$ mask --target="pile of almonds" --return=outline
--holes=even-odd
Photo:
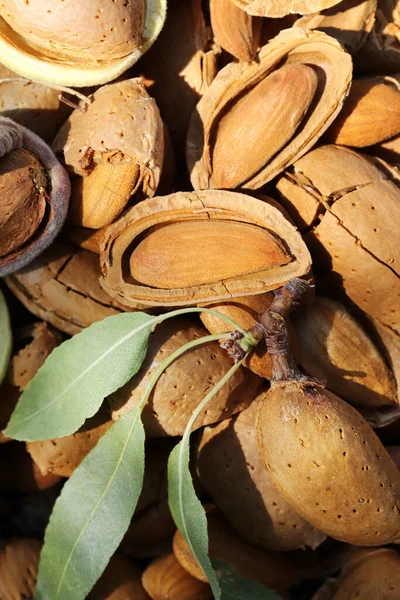
[[[212,307],[248,329],[262,331],[260,343],[194,422],[192,471],[196,490],[207,511],[211,557],[231,564],[244,577],[257,581],[289,600],[399,600],[400,596],[400,169],[400,0],[168,0],[124,0],[4,0],[0,1],[0,221],[0,284],[11,313],[14,348],[0,391],[0,430],[5,428],[20,395],[52,350],[70,336],[110,315],[137,310],[158,314],[178,307]],[[118,550],[88,598],[92,600],[211,600],[211,589],[182,535],[177,532],[168,507],[166,469],[168,455],[200,401],[231,367],[234,345],[213,342],[197,347],[173,362],[160,378],[142,414],[146,433],[146,470],[143,490],[133,520]],[[230,326],[213,314],[164,321],[151,335],[147,357],[138,375],[105,401],[100,412],[70,437],[23,444],[0,435],[0,599],[19,600],[33,597],[44,531],[61,486],[115,420],[135,406],[159,362],[186,343],[204,335],[226,333]]]

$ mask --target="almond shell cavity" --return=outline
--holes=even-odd
[[[199,192],[182,192],[162,197],[156,197],[137,204],[122,215],[118,221],[108,227],[103,238],[100,258],[103,275],[102,286],[113,298],[128,306],[146,305],[151,306],[188,306],[206,302],[263,293],[281,286],[290,279],[306,274],[311,267],[309,256],[300,235],[278,210],[264,202],[241,194],[218,190]],[[186,232],[185,251],[177,255],[180,239],[178,234],[167,239],[172,254],[178,258],[169,267],[166,262],[168,257],[163,243],[156,246],[151,253],[146,254],[146,271],[150,277],[156,276],[162,267],[173,281],[175,272],[181,279],[181,273],[185,268],[186,286],[178,288],[144,285],[135,280],[127,266],[137,250],[139,242],[147,235],[147,240],[156,240],[168,226],[181,228]],[[239,231],[240,243],[250,246],[248,252],[252,252],[253,236],[249,233],[255,227],[260,236],[268,237],[271,249],[272,265],[257,271],[239,252],[234,258],[226,255],[224,239],[214,234],[221,221]],[[214,281],[203,282],[191,280],[199,271],[206,272]],[[202,234],[194,227],[197,222],[208,235]],[[237,267],[237,276],[231,269]],[[214,265],[207,269],[206,264]]]
[[[143,411],[142,416],[146,432],[149,437],[158,437],[182,435],[186,425],[193,411],[213,386],[219,381],[232,365],[232,361],[217,342],[209,342],[184,354],[168,367],[158,381]],[[112,410],[112,417],[115,421],[137,405],[150,378],[162,360],[186,343],[206,335],[206,330],[195,321],[180,317],[158,325],[150,339],[146,358],[140,371],[131,381],[111,396]],[[210,402],[195,422],[194,429],[226,418],[248,406],[257,394],[263,383],[262,379],[245,369],[240,368]]]
[[[318,85],[316,95],[298,130],[283,148],[265,164],[262,168],[242,185],[247,189],[258,189],[295,161],[312,147],[337,116],[349,91],[352,75],[351,59],[337,41],[323,33],[311,31],[306,32],[298,28],[284,30],[275,38],[261,48],[257,56],[257,60],[249,64],[241,62],[229,64],[220,71],[198,104],[193,114],[188,134],[187,149],[187,161],[193,187],[197,189],[205,189],[217,187],[213,180],[213,162],[212,151],[214,144],[213,139],[219,121],[234,100],[252,88],[276,69],[286,64],[304,64],[313,69],[318,77]],[[290,106],[288,106],[288,121],[291,114]]]
[[[377,546],[397,541],[400,537],[400,474],[387,452],[373,431],[361,415],[352,407],[330,392],[309,383],[289,381],[275,384],[260,402],[257,420],[257,437],[261,455],[275,486],[296,511],[316,527],[335,539],[362,546]]]
[[[98,85],[114,80],[135,63],[151,47],[163,27],[166,16],[166,0],[146,0],[144,20],[139,40],[137,33],[134,35],[139,43],[138,47],[131,49],[132,40],[130,34],[125,41],[127,44],[122,52],[122,56],[118,56],[119,50],[117,43],[112,50],[117,54],[110,58],[107,53],[102,57],[92,57],[90,52],[82,61],[80,50],[77,55],[63,53],[63,49],[49,48],[30,43],[21,36],[6,22],[5,18],[12,21],[11,11],[6,12],[4,6],[0,23],[0,59],[5,66],[26,78],[47,81],[57,84],[79,87]],[[78,28],[86,36],[91,31],[96,32],[96,28],[87,28],[88,19],[81,21],[82,11],[90,13],[89,22],[95,26],[96,20],[100,20],[99,28],[103,27],[110,9],[118,12],[122,10],[107,0],[95,0],[98,9],[93,11],[93,3],[85,5],[75,0],[74,1],[79,7],[74,11],[70,11],[70,1],[62,8],[77,18]],[[50,14],[46,11],[46,19],[56,19],[57,25],[62,24],[62,31],[64,35],[66,19],[60,19],[59,6],[56,14],[52,0],[48,0],[44,3],[39,0],[30,3],[34,11],[31,18],[37,23],[36,7],[49,6]],[[101,33],[101,47],[107,38],[111,40],[122,30],[115,22],[106,33]],[[121,24],[122,28],[135,26],[133,21],[123,16]],[[132,8],[132,2],[143,7],[142,0],[129,0],[127,7]],[[8,0],[9,4],[17,2],[22,5],[22,0]],[[117,14],[117,19],[122,16]]]
[[[201,481],[220,510],[242,537],[250,542],[271,550],[285,551],[308,546],[315,549],[326,539],[326,535],[319,531],[297,514],[275,488],[260,456],[255,435],[255,426],[258,403],[256,398],[249,407],[231,419],[227,419],[216,425],[205,427],[200,440],[197,456],[197,468]]]

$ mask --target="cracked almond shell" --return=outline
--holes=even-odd
[[[131,66],[149,49],[162,29],[166,15],[166,0],[127,0],[123,3],[115,3],[110,0],[95,0],[85,3],[75,0],[55,3],[51,0],[31,0],[28,4],[23,0],[3,0],[0,9],[0,60],[5,66],[26,78],[77,87],[98,85],[115,79]]]
[[[230,0],[235,4],[240,7],[251,15],[257,15],[263,17],[272,17],[274,18],[283,17],[290,14],[309,14],[326,9],[339,3],[342,0]]]
[[[353,404],[368,407],[378,407],[398,404],[395,378],[384,357],[373,340],[345,306],[329,298],[317,297],[305,315],[295,321],[295,325],[298,354],[296,359],[310,375],[325,381],[328,389]]]
[[[50,323],[60,330],[73,335],[94,322],[99,321],[107,316],[117,314],[125,310],[106,293],[99,284],[100,269],[97,255],[85,250],[80,250],[63,244],[59,243],[53,245],[26,269],[5,278],[6,283],[13,293],[29,311],[38,317]]]
[[[216,340],[186,352],[167,367],[158,381],[143,410],[142,417],[146,432],[150,437],[157,437],[182,435],[193,411],[213,386],[219,381],[232,365],[232,361]],[[115,421],[137,405],[152,375],[160,362],[186,343],[207,335],[207,331],[195,321],[189,318],[179,317],[164,322],[157,326],[149,341],[147,355],[139,373],[129,382],[109,397],[112,403],[112,417]],[[260,390],[263,380],[241,366],[232,377],[213,398],[195,422],[194,429],[226,418],[248,406]]]
[[[102,285],[111,296],[124,305],[136,307],[140,304],[150,306],[184,306],[205,302],[263,293],[281,286],[291,278],[301,276],[308,272],[311,266],[308,252],[300,235],[278,210],[264,202],[238,193],[212,190],[200,192],[182,192],[141,202],[124,213],[118,221],[108,227],[102,240],[101,263],[103,276]]]
[[[42,542],[36,539],[30,538],[21,538],[7,541],[3,546],[0,553],[0,597],[9,600],[21,600],[27,598],[32,598],[34,594],[38,569],[39,557],[42,546]]]
[[[400,326],[399,300],[400,296],[400,254],[397,229],[400,222],[400,191],[386,166],[344,147],[329,145],[314,149],[294,164],[276,183],[284,205],[301,229],[309,228],[304,238],[313,255],[315,272],[319,274],[332,273],[336,278],[338,287],[342,286],[348,297],[368,315],[397,331]]]
[[[154,195],[160,181],[164,155],[164,126],[155,101],[148,95],[141,79],[136,78],[105,85],[93,93],[90,105],[83,104],[72,113],[61,128],[52,145],[54,151],[66,165],[67,170],[73,174],[71,181],[72,189],[68,219],[77,225],[97,229],[107,225],[117,218],[132,196],[137,193],[140,199]]]
[[[220,71],[198,104],[193,114],[187,138],[187,161],[192,184],[195,189],[206,189],[220,187],[216,184],[213,161],[219,134],[218,129],[221,123],[229,131],[228,121],[230,109],[240,109],[241,104],[245,103],[252,93],[256,94],[250,107],[246,106],[242,116],[235,115],[235,119],[245,123],[246,118],[251,119],[253,110],[259,123],[253,133],[252,120],[249,124],[250,138],[244,132],[236,142],[240,155],[247,150],[248,171],[241,173],[241,188],[259,189],[311,148],[334,120],[341,109],[350,86],[352,75],[351,57],[347,54],[336,40],[320,32],[304,31],[299,28],[283,30],[279,35],[260,49],[255,61],[249,64],[242,62],[229,64]],[[302,85],[303,111],[298,111],[298,123],[291,122],[293,112],[299,102],[287,80],[296,67],[298,71],[296,85]],[[263,103],[263,96],[256,91],[269,76],[275,78],[270,93],[269,103]],[[274,155],[264,163],[261,155],[270,153],[270,143],[264,141],[269,135],[274,146]],[[279,131],[271,132],[278,118],[282,121]],[[257,170],[253,173],[252,154],[257,157]],[[276,78],[282,69],[287,71],[285,78]],[[261,135],[261,123],[265,124],[265,134]],[[228,147],[223,151],[229,155],[233,148]],[[287,101],[281,99],[283,90],[287,95]],[[304,78],[306,73],[310,81],[308,87]],[[236,131],[231,131],[233,138]],[[223,137],[221,143],[224,148]]]
[[[400,473],[381,442],[359,412],[338,397],[314,383],[293,380],[274,383],[271,388],[260,401],[257,419],[257,438],[261,455],[274,484],[282,495],[300,515],[329,536],[351,544],[363,546],[376,546],[400,541]]]
[[[315,549],[326,539],[326,535],[304,520],[279,493],[274,486],[260,455],[255,434],[255,426],[258,403],[256,398],[249,407],[231,419],[226,419],[217,425],[204,427],[198,449],[196,463],[200,479],[217,506],[242,537],[250,542],[272,550],[285,551],[308,546]]]

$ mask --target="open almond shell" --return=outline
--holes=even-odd
[[[352,62],[350,56],[335,39],[316,31],[304,31],[299,28],[283,30],[278,36],[260,49],[255,61],[249,64],[242,62],[229,64],[220,71],[198,104],[192,118],[188,134],[187,149],[187,160],[192,184],[195,189],[206,189],[218,187],[213,180],[213,156],[214,138],[220,119],[229,111],[229,107],[272,73],[284,65],[299,64],[311,67],[316,74],[318,80],[316,92],[309,109],[302,120],[300,126],[285,145],[256,173],[240,186],[249,189],[257,189],[269,181],[310,149],[333,121],[341,109],[351,83],[352,73]],[[289,120],[292,111],[287,107]]]
[[[187,306],[205,302],[264,293],[284,285],[290,278],[302,276],[310,270],[311,264],[309,255],[301,236],[277,209],[262,201],[241,194],[217,190],[200,192],[182,192],[163,197],[157,197],[138,204],[123,214],[118,221],[108,227],[104,235],[100,260],[103,275],[102,286],[112,297],[127,306]],[[152,239],[157,241],[156,236],[163,235],[162,242],[158,243],[157,252],[154,248],[140,254],[140,266],[145,265],[147,277],[151,277],[152,285],[140,283],[132,277],[130,265],[144,243]],[[255,270],[253,262],[255,256],[264,261],[263,252],[257,252],[254,234],[261,240],[260,248],[265,249],[264,236],[268,237],[273,257],[268,267]],[[183,287],[159,287],[155,283],[163,263],[173,286],[178,277],[185,273],[188,284]],[[178,226],[190,227],[191,240],[186,237],[185,248],[179,250],[177,244],[182,242],[182,236],[178,235],[174,240],[162,233],[164,229]],[[228,239],[218,237],[226,226],[236,228],[239,233],[240,249]],[[216,225],[221,228],[216,235],[205,237],[199,228],[204,226],[212,228]],[[208,276],[208,282],[199,281],[199,269]],[[165,261],[173,255],[174,259],[169,265]],[[191,277],[198,279],[190,286]],[[229,277],[224,278],[224,273],[229,273]]]

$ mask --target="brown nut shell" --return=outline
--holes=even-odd
[[[332,597],[332,600],[350,600],[355,597],[359,600],[397,600],[399,595],[400,583],[400,556],[396,551],[385,548],[380,548],[367,554],[358,560],[354,560],[350,562],[349,566],[344,569],[337,583],[338,589]]]
[[[297,102],[290,92],[290,87],[285,88],[290,100],[280,111],[279,118],[283,118],[282,132],[277,132],[274,142],[275,154],[252,174],[248,173],[246,180],[241,183],[242,188],[257,189],[269,181],[310,149],[333,121],[339,112],[350,87],[352,72],[351,58],[333,38],[319,32],[305,32],[299,28],[283,30],[279,35],[260,49],[256,60],[251,63],[231,63],[221,70],[196,107],[188,133],[187,150],[187,160],[192,184],[195,189],[205,189],[218,187],[214,177],[213,154],[219,126],[224,116],[229,117],[230,108],[245,102],[248,93],[256,92],[258,84],[282,68],[297,66],[310,69],[317,80],[317,91],[307,112],[308,92],[304,98],[305,115],[299,114],[298,129],[289,125],[294,106]],[[252,147],[253,140],[243,137],[242,144],[246,146],[250,155],[247,161],[251,165],[251,156],[254,151],[259,160],[264,151],[268,155],[269,145],[262,146],[259,123],[256,138],[256,149]],[[265,116],[262,120],[268,136],[269,128],[273,126],[268,104],[264,109]],[[256,104],[262,103],[262,98],[256,98]],[[247,114],[242,114],[242,121],[246,120]],[[231,149],[226,147],[224,152],[229,153]],[[282,82],[277,84],[279,92]]]
[[[332,7],[308,16],[304,16],[295,22],[294,27],[300,27],[304,29],[319,30],[335,38],[352,54],[358,52],[365,42],[374,24],[377,5],[377,0],[362,0],[355,3],[353,0],[342,0]]]
[[[66,333],[75,334],[94,322],[101,320],[107,316],[121,313],[121,308],[101,287],[98,280],[100,273],[97,255],[85,250],[77,250],[61,243],[56,243],[33,263],[32,267],[6,278],[7,285],[28,310]]]
[[[275,486],[295,510],[314,525],[332,537],[355,545],[376,546],[400,540],[400,474],[387,452],[371,428],[357,411],[335,395],[313,383],[298,381],[283,381],[275,383],[260,402],[257,420],[257,437],[261,455]]]
[[[400,258],[396,227],[400,220],[400,192],[395,180],[387,167],[344,147],[329,145],[315,149],[302,158],[278,180],[277,187],[283,204],[301,228],[310,227],[305,239],[313,255],[316,272],[320,274],[335,273],[339,284],[350,299],[366,313],[384,324],[395,329],[400,328],[400,312],[397,307],[400,294],[399,264]],[[373,285],[370,281],[373,272]]]
[[[92,590],[87,597],[87,600],[148,600],[148,596],[143,587],[141,581],[141,574],[134,564],[126,558],[119,555],[114,555],[100,578]]]
[[[28,538],[9,540],[3,547],[0,554],[0,596],[6,600],[23,600],[26,598],[32,598],[34,593],[38,568],[39,559],[42,543],[38,540]]]
[[[329,298],[317,297],[305,316],[294,321],[297,335],[298,361],[309,374],[325,381],[328,388],[336,394],[354,404],[366,407],[376,407],[398,404],[396,385],[394,377],[378,347],[356,319],[345,306]]]
[[[213,386],[219,381],[232,365],[232,361],[215,340],[188,351],[170,365],[159,379],[143,410],[142,417],[147,436],[156,437],[183,435],[185,427],[193,411]],[[137,405],[152,375],[160,362],[186,343],[206,335],[207,331],[195,321],[187,318],[180,317],[160,323],[150,338],[147,355],[140,371],[131,381],[111,396],[113,412],[112,417],[116,420]],[[226,418],[248,406],[257,394],[264,381],[246,369],[240,368],[213,398],[195,422],[194,429]]]
[[[162,197],[157,197],[138,204],[123,214],[117,222],[109,226],[103,238],[101,257],[103,277],[102,285],[107,292],[120,302],[135,307],[140,303],[150,306],[181,306],[222,299],[264,293],[280,286],[293,277],[298,277],[308,272],[310,268],[309,256],[300,235],[278,210],[264,202],[241,194],[218,190],[199,192],[182,192]],[[127,260],[133,261],[141,242],[150,245],[152,251],[139,259],[139,263],[145,261],[144,267],[147,277],[156,277],[161,270],[172,280],[183,272],[185,278],[181,287],[162,287],[164,281],[151,280],[152,285],[141,284],[135,280],[127,267]],[[244,255],[232,249],[232,240],[219,234],[223,224],[235,230],[240,247],[246,250]],[[253,253],[262,247],[269,250],[257,259],[258,271],[253,266]],[[199,281],[199,271],[207,278],[204,282]],[[179,244],[184,233],[184,253]],[[230,254],[225,253],[226,247],[230,247]],[[171,256],[179,258],[171,262]]]
[[[301,14],[309,14],[317,11],[326,9],[339,3],[342,0],[230,0],[250,14],[265,17],[271,17],[275,18],[294,13]]]
[[[27,449],[33,460],[43,475],[52,473],[65,477],[69,477],[85,457],[94,447],[98,441],[106,432],[112,424],[108,411],[101,410],[94,416],[88,419],[82,427],[75,433],[69,436],[37,442],[27,442]]]
[[[255,434],[255,427],[258,402],[256,398],[249,407],[231,419],[227,419],[216,425],[204,428],[199,444],[196,463],[201,481],[220,510],[242,537],[250,542],[272,550],[285,551],[308,546],[315,549],[326,539],[326,535],[319,531],[297,514],[275,488],[260,456]]]
[[[154,560],[144,571],[142,577],[142,584],[152,600],[211,600],[213,596],[209,585],[191,576],[179,563],[173,554],[168,554]]]
[[[216,40],[221,47],[239,60],[250,62],[254,57],[258,48],[260,39],[262,22],[260,18],[254,17],[245,12],[244,10],[236,5],[230,0],[210,0],[210,16],[212,29]]]

